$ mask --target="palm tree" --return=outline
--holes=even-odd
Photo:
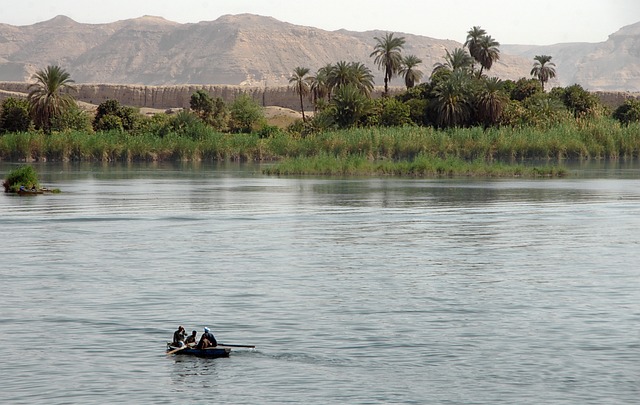
[[[324,100],[325,97],[330,96],[330,91],[328,81],[331,70],[333,66],[330,64],[328,64],[318,69],[316,76],[309,77],[310,86],[310,90],[312,95],[312,101],[317,109],[318,100]]]
[[[409,89],[415,86],[415,84],[419,83],[423,76],[423,72],[416,68],[419,64],[423,63],[421,59],[414,55],[408,55],[402,59],[402,65],[399,73],[403,75],[407,89]]]
[[[478,26],[474,26],[467,34],[466,40],[463,46],[467,48],[471,56],[475,59],[477,59],[476,56],[478,54],[479,46],[481,38],[487,34],[485,30]]]
[[[452,72],[448,78],[437,85],[434,90],[435,96],[435,107],[437,115],[437,122],[440,127],[452,127],[463,126],[468,124],[471,114],[471,110],[470,77],[466,71],[458,69]]]
[[[378,68],[384,70],[384,94],[388,95],[388,83],[399,70],[401,66],[402,60],[401,52],[405,43],[405,37],[400,37],[394,38],[394,33],[386,33],[383,38],[375,37],[374,38],[377,42],[372,53],[371,52],[370,57],[375,57],[374,61],[378,66]]]
[[[452,72],[460,70],[467,71],[471,69],[473,64],[473,58],[469,55],[465,49],[461,48],[456,48],[450,53],[447,49],[446,51],[445,60],[444,64],[439,62],[434,65],[434,69],[432,74],[441,69],[446,69]]]
[[[364,95],[369,96],[373,90],[374,86],[374,77],[369,68],[360,62],[353,62],[348,66],[351,70],[351,78],[350,83],[354,84]]]
[[[495,61],[499,60],[500,56],[500,52],[498,48],[500,44],[489,35],[484,35],[479,41],[477,50],[475,51],[475,55],[471,55],[480,63],[481,67],[477,77],[481,77],[483,69],[490,70],[492,66]]]
[[[44,70],[37,71],[32,77],[37,81],[29,86],[30,91],[28,95],[28,100],[30,104],[30,111],[36,128],[42,129],[47,133],[51,133],[51,126],[53,118],[60,115],[67,109],[73,106],[76,101],[67,93],[63,93],[62,90],[76,90],[73,85],[74,81],[70,79],[70,74],[58,66],[50,65]]]
[[[306,121],[304,110],[303,98],[309,94],[310,90],[310,84],[307,76],[311,69],[304,67],[295,67],[293,75],[289,78],[289,83],[293,85],[295,91],[299,96],[300,100],[300,104],[302,116],[303,121]]]
[[[505,106],[509,99],[507,95],[503,90],[503,82],[495,76],[484,81],[484,88],[479,93],[477,97],[477,101],[478,119],[486,125],[492,125],[498,122],[500,119]]]
[[[555,63],[551,62],[552,57],[547,55],[538,55],[534,57],[535,62],[532,69],[530,73],[531,75],[536,77],[540,82],[544,92],[544,84],[550,79],[556,77]]]

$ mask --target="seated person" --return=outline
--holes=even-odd
[[[186,338],[185,343],[189,346],[194,346],[196,343],[196,338],[197,332],[194,330],[193,330],[191,335],[190,335]]]
[[[185,337],[186,333],[184,328],[182,327],[184,326],[179,326],[178,330],[174,331],[173,337],[172,346],[177,347],[182,347],[184,344]]]
[[[202,335],[198,344],[198,348],[200,349],[204,349],[208,347],[213,347],[217,346],[217,342],[214,336],[210,331],[209,327],[205,327],[203,335]]]

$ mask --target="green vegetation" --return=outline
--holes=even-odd
[[[566,159],[611,159],[640,157],[640,101],[630,100],[611,114],[601,105],[596,97],[578,85],[544,91],[544,84],[556,74],[550,56],[536,56],[531,78],[505,81],[486,75],[500,56],[499,43],[478,26],[468,32],[464,46],[445,53],[443,61],[435,64],[426,82],[420,83],[424,75],[419,67],[421,60],[415,55],[402,55],[405,39],[390,33],[376,38],[371,56],[385,76],[385,90],[382,98],[373,98],[374,76],[362,62],[341,61],[323,66],[314,74],[307,67],[295,67],[289,81],[299,98],[302,119],[278,126],[266,119],[262,108],[249,94],[242,94],[229,104],[219,98],[214,100],[205,90],[198,90],[191,96],[189,109],[173,114],[157,114],[151,117],[142,116],[136,109],[108,100],[99,105],[93,117],[82,111],[60,90],[73,82],[62,68],[50,67],[34,76],[39,82],[28,101],[10,99],[3,101],[0,119],[0,160],[86,160],[109,161],[156,160],[278,160],[283,162],[274,168],[279,173],[366,173],[404,175],[487,175],[558,176],[563,172],[547,168],[531,170],[499,163],[539,158],[556,162]],[[388,83],[396,75],[402,75],[407,90],[392,97],[388,93]],[[314,114],[304,112],[304,97],[308,97],[314,106]]]
[[[65,90],[74,90],[73,83],[68,72],[58,66],[49,66],[44,70],[40,70],[35,73],[33,77],[37,81],[29,87],[31,90],[28,96],[30,107],[31,115],[36,128],[48,133],[52,131],[53,120],[61,115],[68,109],[75,105],[74,99],[67,93],[63,92]]]
[[[560,177],[566,175],[566,170],[553,167],[526,167],[522,165],[499,163],[489,163],[481,159],[472,161],[456,158],[443,158],[428,156],[421,154],[410,160],[392,161],[372,161],[361,155],[351,155],[342,157],[323,154],[318,156],[293,158],[263,170],[265,174],[280,175],[323,175],[360,176],[381,175],[413,177],[458,177],[462,176],[499,177]]]
[[[555,64],[551,61],[552,57],[547,55],[538,55],[534,57],[535,62],[531,71],[530,74],[535,77],[540,81],[543,90],[544,92],[544,84],[550,79],[556,77]]]
[[[3,183],[3,186],[6,192],[16,192],[20,189],[21,185],[27,189],[33,189],[31,188],[39,189],[40,186],[35,169],[31,166],[27,165],[23,165],[18,168],[11,171]]]

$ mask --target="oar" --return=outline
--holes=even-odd
[[[248,348],[254,348],[257,346],[253,345],[243,345],[225,344],[221,343],[217,346],[220,347],[231,347]]]
[[[178,348],[167,352],[166,354],[169,355],[177,352],[187,348],[190,347],[187,345],[185,345]]]

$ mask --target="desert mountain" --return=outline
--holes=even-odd
[[[384,35],[383,31],[354,32],[345,30],[329,31],[282,22],[270,17],[243,14],[223,16],[214,21],[182,24],[150,16],[104,24],[82,24],[63,16],[28,26],[0,25],[0,81],[27,81],[36,70],[53,63],[66,68],[77,83],[106,83],[152,85],[199,84],[248,84],[262,86],[285,85],[295,66],[307,66],[313,71],[326,64],[342,60],[363,62],[376,74],[376,84],[382,84],[382,75],[369,56],[375,43],[374,37]],[[640,91],[640,23],[622,29],[600,44],[562,44],[546,47],[519,45],[503,45],[500,61],[489,72],[505,80],[529,76],[533,56],[539,54],[552,55],[558,71],[558,77],[553,85],[568,85],[576,82],[591,90],[619,90]],[[463,46],[460,42],[437,39],[398,32],[407,39],[404,54],[414,54],[423,60],[422,70],[428,77],[435,63],[442,62],[445,50]],[[397,78],[390,84],[399,86],[403,83]]]

